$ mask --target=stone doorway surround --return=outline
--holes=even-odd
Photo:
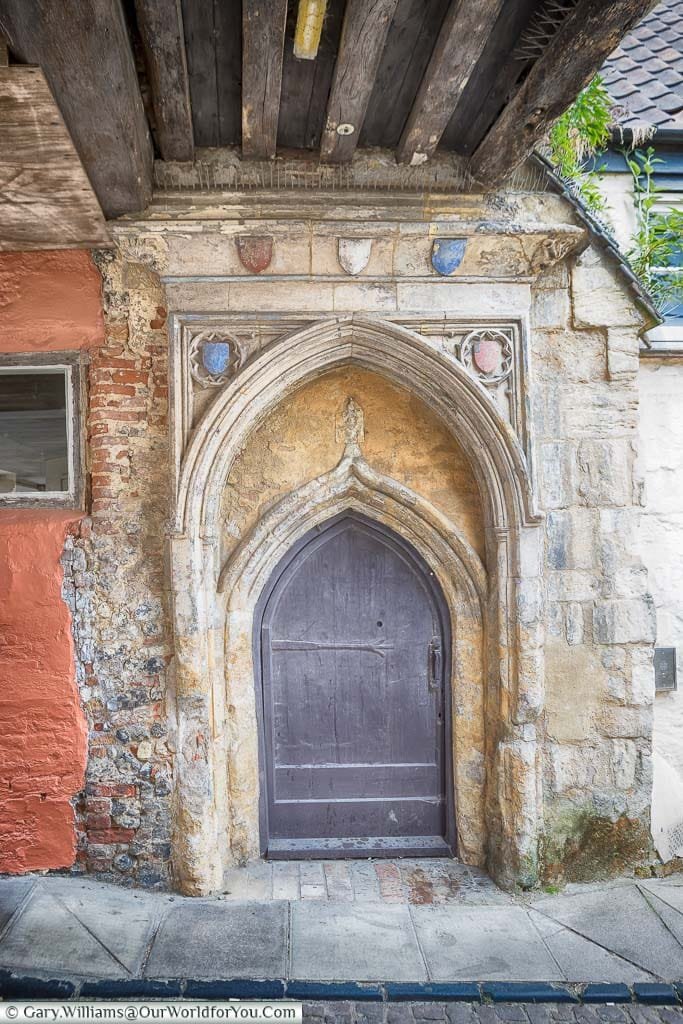
[[[259,856],[258,806],[259,770],[252,647],[253,614],[262,588],[283,553],[312,527],[350,508],[387,525],[413,545],[440,579],[455,626],[453,647],[454,767],[460,856],[467,862],[488,868],[502,884],[531,884],[535,880],[542,804],[536,722],[543,705],[543,676],[540,573],[541,535],[526,454],[515,431],[464,365],[427,334],[377,317],[352,314],[322,318],[276,337],[249,358],[218,393],[192,431],[188,430],[186,372],[181,357],[182,319],[175,319],[174,415],[178,473],[174,531],[169,548],[174,631],[177,760],[174,868],[181,891],[199,896],[220,889],[224,869]],[[348,446],[337,468],[286,496],[272,507],[224,564],[218,523],[220,499],[230,468],[252,432],[273,409],[308,382],[330,370],[349,365],[366,368],[414,394],[445,423],[469,459],[481,493],[486,541],[485,566],[443,513],[423,497],[369,467],[357,445]],[[466,743],[471,724],[485,738],[479,750]],[[210,328],[216,319],[202,325],[195,316],[192,329]]]

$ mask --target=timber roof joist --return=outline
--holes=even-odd
[[[652,0],[375,0],[326,0],[320,35],[309,60],[294,56],[296,25],[309,0],[71,0],[67,3],[45,3],[40,0],[0,0],[0,30],[8,39],[11,62],[41,66],[99,200],[108,218],[144,208],[152,190],[152,159],[191,162],[197,147],[241,146],[243,156],[263,160],[299,153],[328,164],[348,165],[358,147],[393,149],[397,162],[416,168],[428,163],[438,150],[458,154],[467,162],[467,175],[486,189],[501,186],[523,162],[544,132],[600,67],[622,38],[653,6]]]

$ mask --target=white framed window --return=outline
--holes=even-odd
[[[22,506],[80,507],[83,496],[82,449],[80,431],[80,399],[81,379],[79,357],[77,353],[57,353],[49,355],[23,356],[5,356],[0,358],[0,506]]]

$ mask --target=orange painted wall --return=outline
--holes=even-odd
[[[31,870],[70,866],[75,858],[74,814],[70,801],[83,785],[87,746],[87,726],[80,705],[76,680],[70,613],[61,596],[62,571],[60,561],[65,537],[83,515],[79,510],[0,510],[0,872],[18,873]],[[0,254],[0,353],[16,353],[78,349],[101,343],[103,336],[100,277],[88,253],[78,251]]]
[[[88,252],[76,250],[0,254],[0,353],[33,352],[78,349],[100,343],[103,337],[103,318],[101,298],[101,278]]]

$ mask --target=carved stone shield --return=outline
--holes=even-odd
[[[441,276],[447,276],[453,273],[461,263],[465,252],[467,240],[466,238],[438,238],[433,241],[431,258],[432,266]]]
[[[491,374],[499,370],[502,364],[502,347],[499,340],[489,335],[485,335],[474,341],[472,348],[472,355],[475,366],[483,373],[487,374]]]
[[[252,273],[257,274],[268,268],[272,258],[273,236],[251,236],[241,235],[236,237],[236,244],[239,258],[243,266]]]
[[[201,348],[201,357],[203,365],[209,375],[216,376],[223,374],[229,366],[231,357],[231,344],[226,340],[205,340]]]
[[[461,357],[464,364],[486,386],[496,386],[510,376],[512,371],[513,351],[511,339],[503,331],[493,328],[481,328],[470,332],[463,341],[461,349]]]
[[[338,258],[341,266],[348,275],[356,275],[362,272],[368,264],[372,247],[372,238],[338,238]]]
[[[194,336],[189,345],[188,355],[190,374],[193,380],[202,388],[220,386],[234,376],[242,362],[243,354],[236,339],[221,330],[205,330]]]

